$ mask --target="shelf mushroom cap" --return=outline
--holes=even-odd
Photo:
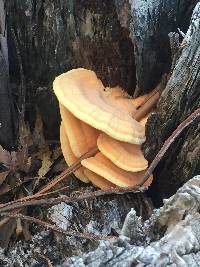
[[[66,107],[74,116],[90,125],[91,126],[104,132],[115,139],[135,144],[142,144],[145,140],[145,130],[143,126],[133,119],[131,113],[121,108],[113,98],[106,97],[103,84],[97,77],[95,73],[92,71],[84,69],[74,69],[57,77],[54,81],[53,85],[54,91],[60,103]]]
[[[146,159],[144,157],[142,153],[140,145],[130,144],[129,143],[116,140],[110,137],[104,133],[101,133],[97,140],[97,145],[102,154],[112,161],[115,165],[124,170],[131,172],[136,172],[144,170],[148,167],[148,163]]]
[[[89,125],[78,119],[69,111],[68,111],[66,107],[61,104],[60,105],[60,111],[63,125],[70,144],[71,149],[74,155],[78,158],[87,152],[91,149],[96,146],[97,142],[97,138],[99,134],[99,131]]]
[[[107,189],[114,188],[117,186],[115,185],[101,176],[93,172],[86,168],[84,168],[84,173],[92,183],[95,186],[104,190]]]
[[[69,140],[65,132],[64,126],[62,122],[61,121],[60,131],[60,135],[61,149],[65,160],[69,167],[71,165],[76,161],[77,161],[77,156],[76,158],[72,151],[69,142]],[[89,181],[87,177],[84,173],[84,169],[85,168],[81,167],[74,173],[77,178],[86,183],[90,182]]]
[[[131,99],[132,104],[137,108],[141,106],[142,104],[143,103],[144,103],[147,98],[148,98],[149,94],[144,94],[146,95],[143,95],[133,99]]]
[[[109,95],[113,97],[122,97],[131,99],[133,97],[129,96],[129,95],[124,89],[119,86],[114,86],[116,87],[105,87],[104,89],[105,93],[109,96]]]
[[[145,173],[145,171],[137,172],[135,173],[126,171],[121,169],[115,165],[107,158],[100,152],[93,157],[92,157],[82,160],[81,164],[88,169],[94,172],[103,177],[112,183],[120,187],[123,187],[134,186],[140,183]],[[144,186],[147,187],[151,184],[152,180],[152,176],[145,182]]]
[[[117,104],[119,108],[128,112],[129,112],[133,117],[136,112],[137,111],[135,106],[132,101],[134,100],[129,96],[127,92],[124,91],[121,87],[117,86],[115,87],[106,87],[105,90],[105,95],[106,97],[111,99],[111,101],[114,100]]]
[[[143,118],[138,122],[145,127],[146,124],[149,117],[150,117],[151,113],[148,114]]]

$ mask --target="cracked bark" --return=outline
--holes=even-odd
[[[13,147],[15,143],[14,138],[14,131],[12,115],[13,110],[12,106],[12,102],[13,100],[10,91],[9,83],[8,66],[7,45],[7,32],[5,24],[5,15],[4,4],[3,0],[0,0],[0,108],[1,106],[0,115],[0,145],[4,146],[5,148],[9,149]]]
[[[155,87],[159,82],[162,75],[169,72],[171,64],[171,56],[168,33],[173,32],[177,32],[177,28],[180,28],[183,32],[187,31],[193,8],[198,1],[199,0],[174,0],[170,1],[166,0],[161,0],[157,1],[153,0],[144,0],[138,1],[130,0],[132,20],[131,29],[132,36],[135,47],[135,62],[136,66],[137,88],[135,95],[136,96],[146,92]]]
[[[98,75],[106,84],[113,85],[120,84],[130,93],[136,95],[149,90],[160,80],[161,75],[169,69],[171,63],[168,38],[168,33],[179,27],[184,31],[188,28],[190,16],[193,8],[198,1],[168,1],[164,0],[154,1],[124,1],[120,0],[106,1],[87,1],[69,0],[62,1],[45,0],[21,1],[6,0],[8,21],[9,59],[10,64],[11,82],[20,86],[19,63],[16,56],[16,48],[13,43],[11,29],[15,32],[21,53],[26,89],[26,119],[33,124],[36,105],[42,114],[47,138],[56,138],[58,133],[59,115],[56,101],[51,89],[52,81],[56,75],[68,69],[82,66],[96,71]],[[199,231],[199,177],[198,184],[186,184],[190,188],[183,187],[163,208],[163,215],[154,215],[146,228],[134,214],[128,214],[133,217],[131,229],[138,230],[130,233],[127,227],[123,228],[124,233],[133,241],[138,240],[139,244],[131,244],[122,238],[116,244],[103,243],[99,249],[92,254],[69,260],[72,266],[77,261],[84,259],[79,266],[98,266],[105,259],[107,266],[115,266],[126,263],[135,264],[139,263],[151,266],[153,260],[166,264],[189,262],[191,266],[195,266],[195,259],[198,263],[199,253],[199,243],[197,239]],[[150,162],[166,139],[182,120],[186,118],[193,110],[199,106],[200,97],[199,46],[200,36],[198,11],[193,23],[194,27],[189,30],[171,78],[162,94],[157,110],[151,117],[147,126],[147,141],[144,148]],[[199,172],[200,166],[199,124],[196,122],[186,130],[172,146],[154,173],[154,184],[152,188],[153,196],[158,196],[160,200],[171,195],[185,182]],[[144,247],[147,235],[151,242],[145,254]],[[180,243],[174,243],[174,239],[170,239],[170,233],[174,235]],[[137,91],[133,90],[137,80]],[[167,250],[170,257],[162,252]],[[136,79],[134,60],[136,63]],[[188,241],[186,237],[194,238]],[[128,28],[131,20],[131,29]],[[181,234],[185,230],[186,235]],[[178,225],[178,229],[173,226]]]
[[[182,45],[176,65],[171,77],[165,89],[162,94],[156,111],[149,121],[147,127],[147,141],[145,145],[145,153],[149,161],[152,161],[154,157],[166,139],[170,134],[178,125],[181,122],[199,106],[200,102],[200,49],[199,45],[200,39],[200,3],[196,7],[190,27],[183,41]],[[165,198],[171,195],[185,182],[195,175],[199,174],[200,166],[200,143],[199,145],[200,136],[199,131],[200,127],[199,120],[196,120],[193,124],[184,131],[171,147],[157,168],[154,174],[156,178],[152,188],[152,193],[156,192],[156,195]]]
[[[129,212],[122,228],[121,235],[118,240],[114,242],[102,241],[96,250],[77,256],[66,259],[61,265],[62,267],[73,266],[81,267],[106,266],[106,267],[117,266],[150,266],[189,266],[198,267],[200,254],[200,238],[199,240],[200,226],[199,222],[200,218],[199,212],[200,204],[200,176],[196,176],[179,189],[175,195],[165,201],[164,206],[158,210],[155,210],[150,219],[143,223],[140,217],[137,217],[134,208]]]

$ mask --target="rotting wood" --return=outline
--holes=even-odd
[[[161,233],[160,237],[162,238],[163,230],[163,226],[165,227],[167,225],[174,226],[169,224],[172,218],[178,218],[175,216],[177,211],[181,211],[177,214],[179,215],[183,214],[183,226],[185,227],[179,227],[179,232],[172,232],[172,237],[176,233],[175,237],[180,237],[179,233],[181,232],[181,239],[176,239],[174,243],[170,243],[172,240],[169,234],[168,238],[162,239],[160,243],[158,242],[158,246],[166,245],[163,250],[166,252],[166,247],[169,242],[171,250],[167,250],[169,253],[166,255],[161,252],[158,256],[157,249],[155,252],[155,257],[160,256],[158,264],[165,263],[166,258],[176,264],[184,264],[184,260],[180,259],[180,250],[176,251],[174,248],[180,244],[181,244],[181,248],[185,249],[183,255],[181,253],[181,256],[186,257],[191,255],[187,253],[192,253],[190,258],[193,258],[193,264],[191,264],[191,260],[189,266],[194,266],[195,260],[198,264],[198,251],[199,249],[198,244],[198,240],[194,237],[198,237],[199,227],[198,228],[199,222],[198,211],[199,209],[198,204],[199,200],[197,199],[199,194],[195,195],[196,192],[198,192],[195,182],[190,190],[184,187],[182,192],[180,190],[180,197],[179,203],[186,204],[192,199],[190,209],[184,211],[176,206],[178,210],[174,210],[174,198],[171,202],[171,213],[167,213],[169,215],[166,219],[166,213],[163,214],[164,220],[161,218],[164,223],[164,225],[160,224],[161,227],[158,230],[155,226],[153,233],[157,233],[153,237],[154,242],[158,238],[157,234]],[[151,252],[146,254],[142,252],[149,252],[143,248],[146,248],[146,238],[143,246],[138,256],[137,251],[131,248],[129,243],[124,242],[122,238],[119,242],[119,249],[115,247],[113,248],[109,243],[102,245],[100,249],[97,253],[97,259],[102,251],[105,253],[114,252],[109,254],[114,256],[112,258],[106,257],[102,257],[99,259],[106,260],[110,265],[118,263],[122,263],[124,264],[126,260],[130,262],[130,255],[133,259],[133,265],[138,261],[138,257],[142,262],[142,264],[148,265],[144,258],[141,260],[141,255],[149,256],[150,254],[152,257],[152,250],[149,251]],[[198,207],[196,211],[195,215],[187,216],[194,207]],[[193,250],[188,252],[188,247],[186,248],[185,244],[188,244],[188,239],[192,249]],[[135,225],[134,229],[143,231],[146,228],[140,228],[140,226]],[[179,122],[184,120],[185,116],[184,118],[180,118]],[[117,254],[116,259],[114,257],[116,251]],[[89,259],[93,259],[91,253]],[[84,262],[88,262],[88,258],[85,259]],[[180,226],[182,226],[182,221],[180,220]],[[171,233],[170,230],[173,229],[169,227],[169,233]],[[94,266],[97,266],[95,261],[94,259]],[[189,109],[187,115],[191,113]],[[196,128],[196,123],[192,130]],[[195,196],[194,200],[190,196]],[[169,211],[168,206],[165,210]],[[162,143],[163,143],[166,138],[164,138]],[[192,111],[194,108],[192,105]],[[189,229],[191,231],[185,231]],[[193,238],[191,241],[191,235]],[[171,264],[171,262],[167,262],[167,263]],[[172,126],[172,131],[174,128]],[[79,258],[80,263],[81,258]],[[186,197],[189,196],[189,199]],[[179,242],[175,242],[178,240]],[[132,249],[131,251],[128,249]],[[184,219],[187,218],[187,220]],[[176,225],[176,223],[173,224]]]
[[[34,124],[36,108],[39,108],[45,127],[45,137],[54,141],[58,136],[60,122],[58,105],[51,89],[53,80],[55,76],[67,70],[81,66],[89,69],[93,69],[106,85],[114,86],[118,84],[128,91],[131,96],[134,92],[136,80],[135,75],[134,44],[137,68],[137,89],[136,94],[140,94],[153,88],[167,68],[170,64],[168,33],[179,27],[183,32],[188,27],[191,11],[197,0],[174,0],[169,3],[165,0],[158,0],[158,5],[151,0],[146,1],[128,1],[116,0],[95,2],[90,0],[86,4],[82,1],[71,0],[63,2],[50,0],[43,2],[43,0],[23,2],[19,0],[6,0],[7,23],[9,34],[8,38],[10,47],[10,68],[11,78],[16,86],[15,90],[25,86],[21,86],[20,68],[23,67],[26,84],[26,116],[32,128]],[[15,33],[19,48],[22,65],[19,63],[10,26]],[[143,23],[142,18],[147,16],[148,10],[152,20],[148,19]],[[143,15],[137,10],[139,3],[146,8],[141,8]],[[133,21],[131,29],[129,27],[131,16]],[[133,39],[129,38],[132,31]],[[140,21],[142,26],[144,28],[139,28]],[[144,31],[145,27],[150,30]],[[138,5],[133,6],[133,2]]]
[[[59,259],[59,263],[55,262],[49,253],[44,255],[50,255],[50,258],[56,264],[61,266],[96,267],[104,266],[106,267],[125,266],[129,267],[134,266],[145,266],[149,267],[156,266],[188,266],[199,267],[200,251],[199,235],[200,227],[199,221],[200,219],[199,211],[200,207],[200,176],[196,176],[189,181],[181,188],[170,199],[166,200],[162,208],[154,210],[153,214],[148,220],[144,221],[137,215],[135,210],[131,209],[126,218],[119,237],[114,241],[110,240],[101,241],[97,248],[93,243],[88,252],[81,253],[79,249],[77,254],[76,250],[73,246],[73,252],[71,257],[67,254],[60,254],[63,240],[69,239],[65,234],[58,235],[63,239],[57,237],[59,244],[59,253],[50,246],[44,236],[39,236],[41,241],[39,244],[37,237],[33,237],[31,244],[34,250],[29,252],[30,258],[34,258],[35,247],[41,248],[41,242],[45,242],[44,246],[47,251],[50,247],[51,254],[53,251],[55,255],[62,255]],[[27,245],[21,241],[14,247],[14,254],[8,251],[4,259],[8,266],[12,266],[13,263],[17,264],[20,256],[23,265],[30,263],[29,258],[25,258],[23,254],[27,254]],[[46,235],[49,236],[52,245],[52,235],[46,231]],[[75,244],[79,245],[78,241],[78,237]],[[72,245],[74,245],[74,237]],[[65,251],[68,248],[64,247]],[[9,261],[11,258],[11,264]]]
[[[3,56],[0,49],[0,108],[1,106],[0,115],[0,145],[4,146],[4,148],[11,149],[14,145],[15,144],[14,135],[13,118],[12,99],[10,94],[9,81],[8,70]]]
[[[154,211],[150,219],[144,222],[136,214],[134,208],[129,212],[125,221],[121,233],[123,235],[113,242],[101,242],[96,250],[80,255],[65,259],[62,266],[92,267],[101,266],[109,267],[122,266],[145,266],[149,267],[156,266],[177,266],[184,267],[188,266],[199,267],[200,248],[199,237],[200,226],[199,222],[200,218],[199,212],[200,206],[200,176],[196,176],[179,189],[176,194],[169,199],[165,201],[164,206],[158,210]]]
[[[200,3],[198,3],[194,11],[190,26],[180,47],[179,56],[172,74],[165,88],[162,93],[155,113],[149,119],[146,126],[146,132],[147,140],[144,146],[144,152],[148,161],[151,162],[164,143],[164,142],[176,127],[196,109],[200,106],[200,89],[199,91],[200,80]],[[153,182],[150,193],[154,199],[154,203],[161,204],[162,199],[171,196],[185,182],[195,175],[199,174],[200,166],[200,147],[199,143],[200,137],[200,133],[199,129],[200,125],[195,123],[186,129],[184,132],[170,148],[154,173],[156,178]]]
[[[9,71],[8,54],[7,35],[6,18],[6,14],[4,6],[4,0],[0,0],[0,108],[1,106],[0,115],[0,145],[4,146],[4,148],[9,149],[11,149],[15,144],[14,135],[15,131],[14,126],[14,121],[13,123],[14,118],[13,99],[9,83]]]

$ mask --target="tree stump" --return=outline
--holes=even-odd
[[[133,1],[129,0],[104,0],[100,1],[66,0],[62,1],[56,0],[6,0],[6,5],[9,58],[10,83],[9,87],[5,60],[1,57],[3,49],[1,44],[0,59],[0,101],[1,108],[0,115],[0,122],[4,120],[6,127],[3,131],[0,127],[0,144],[8,148],[15,142],[16,136],[13,124],[15,112],[24,108],[24,118],[33,129],[36,110],[40,111],[43,120],[46,138],[51,140],[58,139],[60,120],[57,101],[52,91],[52,82],[56,75],[73,68],[82,67],[94,70],[105,85],[110,86],[120,85],[131,95],[137,96],[150,91],[160,81],[163,74],[167,73],[170,78],[162,93],[158,106],[148,121],[146,129],[147,140],[143,148],[147,158],[151,162],[165,141],[181,122],[200,105],[200,46],[200,3],[196,0],[160,0],[156,1],[150,0]],[[192,260],[198,260],[199,246],[198,238],[199,226],[199,198],[200,178],[196,177],[181,188],[176,195],[169,199],[159,211],[155,211],[150,219],[143,224],[132,209],[129,214],[120,233],[124,236],[118,239],[116,243],[102,242],[94,253],[84,255],[80,257],[66,260],[66,266],[72,266],[77,261],[80,266],[87,266],[87,261],[92,266],[118,266],[125,263],[129,266],[139,263],[147,266],[178,263],[176,264],[184,267],[184,261],[191,264]],[[199,121],[195,121],[174,142],[154,172],[154,180],[152,188],[149,192],[156,206],[160,206],[163,199],[170,196],[187,181],[199,172],[200,166],[200,144]],[[142,215],[149,216],[148,212],[149,202],[139,201],[140,195],[129,194],[124,196],[113,196],[117,204],[110,207],[121,214],[118,203],[124,214],[131,206],[138,210],[144,207]],[[180,46],[171,52],[168,34],[177,30],[178,26],[184,32],[190,27]],[[106,198],[102,198],[99,207],[105,207]],[[79,217],[81,213],[77,212],[77,219],[79,226],[83,226]],[[189,26],[192,10],[196,5],[190,26]],[[101,213],[97,212],[97,218],[103,219]],[[127,195],[132,205],[128,206]],[[13,101],[17,108],[13,111]],[[131,241],[127,241],[125,236],[129,237]],[[80,250],[84,244],[80,242]],[[11,93],[7,88],[12,88]],[[87,246],[91,250],[93,246]],[[81,207],[77,206],[78,212]],[[14,253],[11,257],[16,258]],[[123,204],[127,204],[125,209]]]

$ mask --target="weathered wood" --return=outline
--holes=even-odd
[[[116,242],[102,241],[96,250],[88,253],[67,259],[61,266],[93,267],[104,266],[110,267],[123,266],[184,266],[188,266],[199,267],[200,245],[199,238],[200,226],[199,222],[200,218],[199,212],[200,204],[200,176],[197,176],[180,188],[176,194],[166,201],[163,207],[158,210],[155,210],[150,219],[143,223],[140,217],[136,217],[136,213],[133,208],[127,216],[121,232],[122,235]]]
[[[130,0],[131,6],[132,24],[131,29],[133,41],[135,48],[136,78],[137,76],[137,89],[135,93],[135,96],[148,91],[156,86],[164,73],[168,73],[171,65],[171,56],[168,35],[171,31],[177,32],[177,28],[180,28],[184,33],[188,28],[190,18],[194,7],[198,0],[158,0],[144,0],[138,1]]]
[[[127,28],[128,20],[124,20],[123,12],[130,14],[127,10],[128,2],[115,0],[116,10],[113,1],[53,1],[31,1],[7,0],[7,7],[9,28],[13,30],[16,36],[22,61],[27,92],[26,99],[26,109],[29,115],[28,121],[32,121],[32,113],[36,102],[42,113],[47,115],[43,118],[48,134],[52,133],[52,139],[56,134],[54,130],[58,124],[58,115],[52,106],[57,104],[50,90],[52,81],[55,75],[71,67],[82,66],[96,70],[100,78],[112,85],[123,81],[122,85],[126,88],[130,88],[134,81],[132,72],[134,65],[132,45]],[[141,219],[137,217],[133,209],[129,214],[122,229],[122,234],[130,239],[130,241],[123,237],[118,239],[116,243],[102,242],[96,251],[76,258],[68,259],[62,266],[132,266],[138,264],[148,266],[162,266],[175,264],[181,266],[195,266],[195,259],[198,263],[200,247],[198,238],[200,229],[199,228],[200,178],[196,177],[179,190],[177,194],[168,200],[160,211],[155,211],[151,219],[143,224]],[[199,66],[200,51],[199,44],[200,39],[199,20],[200,7],[197,5],[196,15],[182,46],[177,63],[171,78],[161,97],[157,112],[149,121],[147,129],[147,142],[145,146],[146,154],[150,161],[173,129],[198,106],[200,101],[199,82],[200,77]],[[199,125],[195,124],[186,130],[166,156],[154,175],[157,187],[154,195],[164,197],[170,195],[194,174],[199,171],[199,163],[200,149],[198,145],[199,139]],[[78,222],[72,225],[84,231],[85,227],[90,230],[94,231],[93,222],[95,214],[95,227],[97,231],[104,229],[105,225],[101,224],[96,226],[96,222],[108,222],[109,228],[108,233],[112,234],[110,222],[120,221],[128,209],[127,203],[130,203],[139,210],[139,201],[135,201],[138,195],[131,196],[128,201],[121,196],[112,201],[109,211],[111,216],[106,217],[109,204],[107,197],[100,200],[96,207],[96,212],[91,211],[92,216],[86,221],[83,215],[83,207],[73,204],[77,211],[73,215],[72,222]],[[138,86],[144,91],[149,90],[148,85],[152,74],[157,80],[164,70],[158,72],[157,65],[162,64],[169,64],[168,59],[163,63],[157,55],[155,61],[151,56],[155,52],[149,44],[154,44],[151,39],[155,32],[165,28],[164,39],[160,38],[156,43],[162,44],[167,36],[169,28],[164,22],[155,26],[156,31],[148,36],[148,44],[150,51],[150,59],[138,58],[148,54],[146,49],[141,53],[136,54],[136,63],[141,66],[142,74],[137,71]],[[21,243],[17,244],[15,249],[6,253],[18,264],[23,263],[27,264],[28,259],[24,257],[25,251],[32,259],[36,257],[28,248],[25,241],[24,251]],[[12,81],[20,85],[19,64],[16,55],[16,47],[12,41],[13,36],[9,33],[11,48],[10,60],[11,64]],[[67,253],[74,253],[74,246],[79,253],[84,247],[91,251],[95,246],[82,241],[78,242],[72,238],[66,242]],[[52,246],[52,238],[49,237],[49,254],[53,257],[60,257],[60,242],[54,240],[56,246]],[[145,11],[155,17],[160,14],[155,6],[160,1],[146,1],[148,7]],[[178,1],[181,7],[178,12],[190,6],[188,1]],[[40,238],[34,237],[36,244],[40,240],[40,252],[43,244],[46,252],[47,244]],[[90,211],[92,204],[86,201],[86,209]],[[175,13],[172,9],[165,9],[171,14],[173,19]],[[140,44],[145,45],[146,35],[144,34]],[[167,50],[163,49],[163,54],[170,48],[168,43]],[[136,5],[144,1],[134,1]],[[116,201],[122,201],[119,205],[119,210]],[[161,1],[167,5],[168,1]],[[101,206],[104,210],[99,211]],[[29,265],[33,264],[30,259]]]
[[[1,47],[0,49],[4,58],[4,59],[6,62],[7,67],[9,66],[8,57],[8,52],[7,37],[6,20],[6,15],[4,5],[5,0],[0,0],[0,47]]]
[[[3,147],[7,149],[11,149],[15,144],[14,135],[13,118],[12,105],[12,99],[9,88],[8,71],[4,58],[0,49],[0,143]]]
[[[60,266],[86,266],[90,267],[97,266],[168,266],[198,266],[200,251],[199,233],[200,229],[199,221],[200,219],[199,213],[200,201],[200,176],[196,176],[185,184],[176,194],[169,199],[165,201],[164,206],[158,210],[155,210],[150,219],[144,222],[142,221],[141,217],[137,217],[134,208],[130,211],[125,220],[121,233],[122,236],[115,242],[101,242],[97,249],[88,253],[80,255],[68,259]]]
[[[4,148],[11,149],[14,144],[14,133],[12,113],[12,97],[10,93],[9,83],[8,70],[8,59],[7,38],[7,33],[6,28],[4,4],[3,0],[0,0],[0,145],[4,146]]]
[[[145,151],[147,158],[151,161],[169,135],[178,125],[182,121],[200,105],[200,92],[199,88],[200,84],[200,10],[200,4],[198,4],[195,9],[192,21],[189,29],[183,41],[179,54],[179,58],[171,77],[166,87],[161,96],[161,98],[155,114],[150,119],[147,125],[147,141],[145,145]],[[184,131],[184,132],[171,147],[155,172],[155,179],[153,189],[154,195],[163,197],[167,197],[174,193],[182,184],[195,175],[199,173],[200,169],[200,126],[198,119],[194,124]]]
[[[130,195],[126,195],[127,198],[125,202],[122,196],[115,197],[111,196],[101,199],[90,200],[78,204],[68,205],[64,203],[54,206],[49,211],[49,217],[56,225],[65,229],[77,229],[80,231],[88,231],[98,234],[108,234],[115,229],[119,233],[119,237],[113,241],[102,241],[98,244],[93,242],[87,242],[82,239],[58,235],[55,241],[49,231],[42,231],[38,234],[34,235],[30,245],[26,242],[20,241],[7,251],[5,256],[4,252],[0,250],[0,261],[4,262],[3,266],[11,266],[10,261],[13,264],[22,266],[26,265],[31,266],[41,263],[40,258],[34,257],[36,251],[44,251],[44,255],[52,261],[53,265],[65,267],[71,266],[84,267],[97,267],[103,266],[107,267],[126,266],[172,266],[187,266],[198,267],[200,256],[200,241],[199,237],[200,227],[200,216],[199,212],[200,206],[200,176],[196,176],[179,189],[175,195],[169,198],[159,210],[154,210],[153,214],[148,220],[144,221],[136,215],[137,204]],[[127,212],[130,203],[133,207],[126,217],[123,224],[123,217]],[[82,253],[83,250],[88,253]],[[75,256],[68,258],[70,255]],[[102,211],[99,207],[103,207]]]

